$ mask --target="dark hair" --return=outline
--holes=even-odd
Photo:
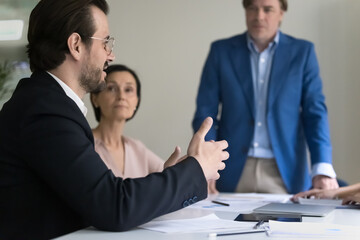
[[[114,72],[129,72],[134,78],[136,83],[137,91],[138,103],[135,110],[133,115],[128,119],[125,121],[127,121],[133,118],[139,107],[141,98],[141,84],[139,79],[135,71],[131,69],[124,65],[120,64],[116,64],[109,66],[105,71],[107,74],[107,76]],[[99,122],[101,118],[101,112],[100,107],[95,107],[95,106],[92,99],[92,95],[97,95],[102,91],[98,91],[96,92],[92,92],[90,95],[90,99],[95,115],[97,121]]]
[[[67,40],[70,35],[75,32],[79,34],[86,46],[90,47],[92,42],[90,38],[96,31],[94,24],[90,6],[96,6],[106,14],[108,13],[108,5],[105,0],[41,0],[32,11],[29,19],[28,40],[27,51],[30,62],[30,67],[32,71],[41,70],[50,70],[59,66],[65,59],[65,54],[70,52],[67,45]]]
[[[287,0],[279,0],[281,9],[284,11],[287,11],[288,7],[288,3]],[[243,6],[245,9],[251,5],[253,1],[254,0],[243,0]]]

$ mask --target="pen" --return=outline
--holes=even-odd
[[[213,233],[209,234],[209,238],[211,235],[211,237],[216,236],[222,236],[237,235],[243,234],[258,233],[264,232],[267,230],[263,229],[256,229],[258,230],[248,231],[239,232],[223,233]]]
[[[258,229],[264,222],[264,220],[259,220],[255,225],[253,228],[254,229]]]
[[[213,200],[210,202],[217,204],[225,206],[230,206],[230,204],[218,201],[214,200]]]

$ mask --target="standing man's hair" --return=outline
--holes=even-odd
[[[287,0],[277,0],[280,2],[280,6],[283,11],[286,12],[288,8],[288,4]],[[251,5],[253,0],[243,0],[243,6],[245,9],[249,6]]]
[[[89,39],[94,33],[96,30],[93,21],[92,13],[90,7],[92,6],[96,6],[106,14],[108,13],[108,5],[105,0],[41,0],[33,10],[30,16],[29,22],[27,51],[30,63],[30,67],[32,71],[41,70],[52,70],[61,64],[65,59],[65,54],[70,52],[67,45],[67,40],[70,35],[75,32],[79,34],[82,38],[82,40],[87,46],[91,47],[91,39]]]

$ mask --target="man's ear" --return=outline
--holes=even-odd
[[[77,33],[73,32],[68,38],[67,43],[69,50],[70,54],[74,59],[79,60],[81,57],[82,51],[84,51],[84,47],[85,47],[82,41],[81,40],[81,36]]]

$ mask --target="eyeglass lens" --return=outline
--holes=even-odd
[[[108,54],[111,54],[112,51],[114,46],[114,38],[112,37],[110,38],[109,39],[105,41],[106,51]]]

